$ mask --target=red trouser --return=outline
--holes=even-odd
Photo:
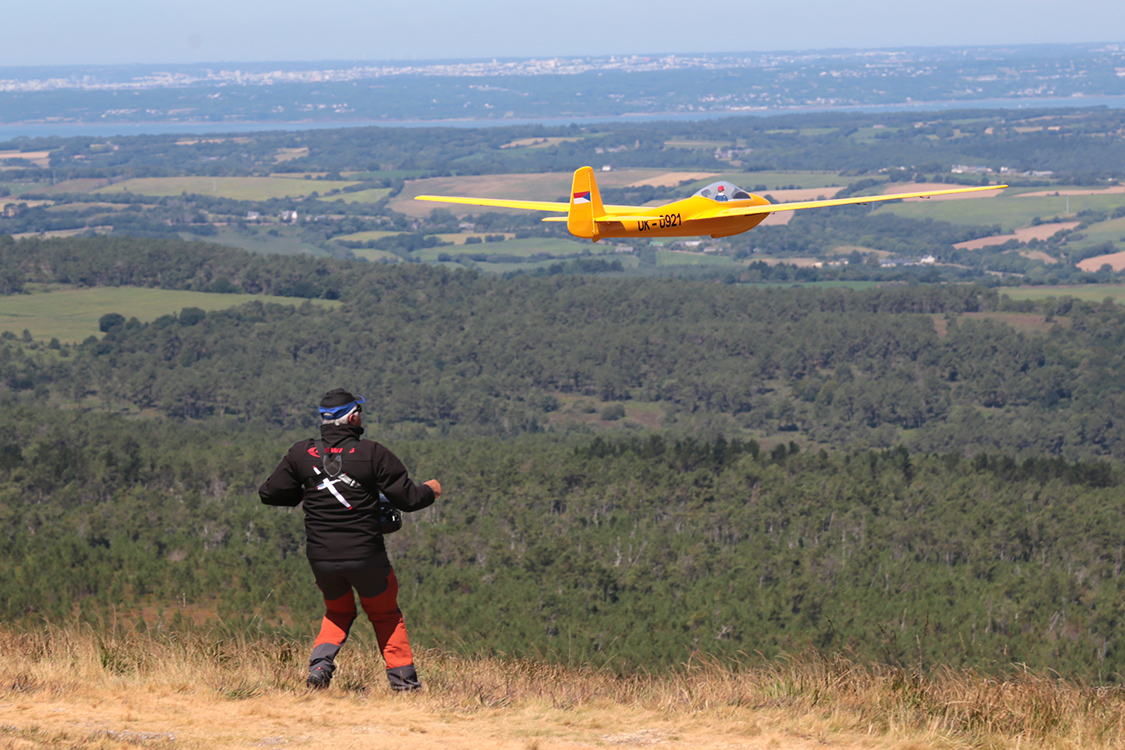
[[[314,575],[325,599],[326,612],[310,660],[310,670],[318,669],[332,673],[335,668],[335,658],[346,639],[357,614],[353,588],[359,595],[360,605],[373,626],[393,687],[413,688],[418,686],[411,651],[403,617],[397,603],[398,585],[394,572],[384,554],[371,559],[344,561],[310,561]]]

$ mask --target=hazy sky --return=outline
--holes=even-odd
[[[508,0],[186,0],[37,0],[9,4],[4,8],[0,66],[71,64],[173,63],[231,61],[388,60],[787,50],[844,47],[881,47],[1125,41],[1125,3],[1120,0],[948,0],[924,3],[917,0],[733,0],[709,3],[696,0],[567,0],[543,3]]]

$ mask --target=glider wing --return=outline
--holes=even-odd
[[[705,213],[694,215],[692,219],[730,217],[798,210],[812,208],[871,203],[912,198],[919,198],[1002,189],[1008,187],[1007,185],[990,186],[882,195],[853,197],[849,198],[797,202],[741,207],[713,209]]]

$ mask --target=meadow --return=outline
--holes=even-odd
[[[47,341],[55,337],[62,343],[77,343],[92,335],[99,336],[99,320],[104,314],[117,313],[127,318],[135,317],[142,322],[149,322],[163,315],[176,313],[185,307],[196,307],[208,311],[225,309],[255,300],[265,303],[302,304],[303,299],[262,295],[215,294],[211,293],[135,287],[72,288],[52,286],[39,288],[38,293],[0,296],[0,330],[20,335],[26,328],[34,340]],[[324,300],[312,300],[313,305],[334,306],[340,303]]]
[[[1125,304],[1125,286],[1109,284],[1090,284],[1073,286],[1049,286],[1005,287],[1000,293],[1014,300],[1030,300],[1039,301],[1052,298],[1072,297],[1087,302],[1101,302],[1107,299],[1112,299],[1117,305]]]
[[[325,250],[305,241],[298,236],[300,229],[279,225],[248,226],[244,229],[230,226],[218,227],[216,235],[206,238],[211,242],[228,245],[259,254],[298,255],[326,256]]]
[[[391,193],[391,188],[372,188],[353,192],[341,193],[329,195],[320,195],[319,200],[329,203],[339,201],[346,203],[375,203],[387,197]]]
[[[1068,239],[1068,245],[1077,250],[1082,250],[1109,242],[1125,247],[1125,216],[1096,223],[1080,231],[1081,237]],[[1121,202],[1125,205],[1125,199]]]
[[[1007,233],[1029,225],[1037,217],[1045,221],[1073,216],[1084,210],[1107,212],[1125,204],[1125,195],[1119,194],[1058,196],[1050,195],[1022,196],[1023,192],[1042,192],[1040,188],[1009,189],[994,197],[949,201],[926,201],[893,203],[880,206],[876,210],[889,212],[910,219],[947,221],[960,226],[989,226],[998,225]]]

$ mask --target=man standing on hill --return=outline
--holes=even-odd
[[[335,659],[357,615],[353,589],[358,592],[362,608],[373,625],[386,665],[388,678],[394,690],[415,690],[421,686],[415,670],[404,621],[397,603],[398,584],[383,543],[384,513],[380,509],[380,492],[398,510],[410,512],[429,507],[442,492],[437,479],[415,486],[401,461],[380,443],[362,439],[362,399],[341,388],[328,392],[319,404],[321,439],[304,439],[293,446],[258,491],[263,504],[292,507],[304,501],[307,554],[315,579],[325,599],[326,613],[311,656],[307,683],[310,688],[328,688],[335,666]]]

